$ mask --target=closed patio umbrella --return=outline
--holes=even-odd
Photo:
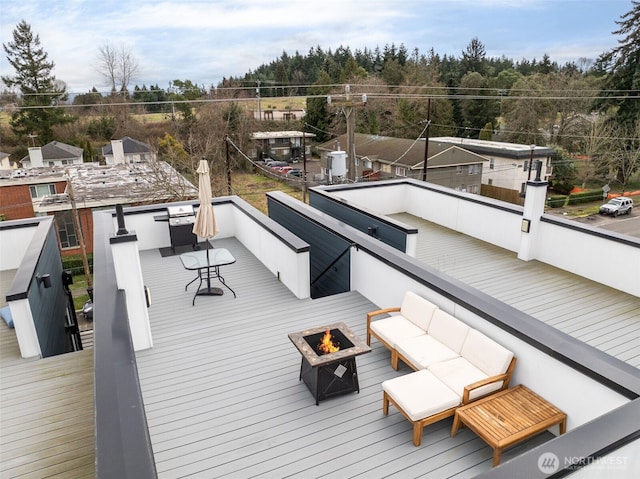
[[[198,236],[206,239],[206,245],[207,265],[209,262],[209,239],[214,237],[218,232],[213,209],[211,204],[212,196],[209,171],[208,163],[206,159],[201,159],[196,172],[199,177],[199,195],[200,205],[197,211],[192,232]],[[221,294],[212,290],[210,286],[210,272],[208,269],[207,276],[207,292],[210,294]]]

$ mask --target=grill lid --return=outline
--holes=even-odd
[[[172,217],[191,216],[195,215],[193,205],[179,205],[175,206],[167,206],[167,212],[170,218]]]

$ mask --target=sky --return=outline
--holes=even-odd
[[[12,40],[12,32],[21,20],[28,22],[55,66],[53,72],[57,79],[65,82],[70,93],[84,93],[95,87],[100,91],[108,91],[107,85],[98,70],[99,48],[105,45],[129,50],[138,62],[139,72],[131,85],[157,85],[166,89],[172,80],[189,80],[204,87],[215,86],[224,78],[239,77],[281,57],[282,53],[306,55],[312,47],[334,51],[341,46],[361,50],[403,44],[411,54],[416,48],[425,55],[432,47],[437,54],[459,56],[473,38],[479,38],[489,57],[507,57],[515,60],[541,58],[546,53],[559,64],[584,58],[594,60],[602,53],[615,47],[620,38],[612,34],[622,16],[633,8],[630,0],[233,0],[198,1],[194,0],[66,0],[0,0],[0,41],[5,45]],[[0,74],[14,76],[3,49],[0,61]]]

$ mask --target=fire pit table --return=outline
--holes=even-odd
[[[289,338],[301,354],[302,358],[299,380],[303,380],[316,400],[316,405],[319,405],[319,401],[337,395],[353,392],[359,392],[359,385],[356,364],[356,356],[370,352],[371,348],[363,340],[359,339],[345,323],[342,322],[288,334]]]

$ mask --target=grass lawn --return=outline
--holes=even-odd
[[[282,191],[301,201],[302,199],[302,194],[301,190],[295,188],[279,180],[252,173],[233,172],[231,179],[232,193],[240,197],[265,214],[267,214],[267,204],[266,193],[272,191]],[[225,178],[214,177],[212,188],[214,196],[224,196],[228,194],[228,188]]]

